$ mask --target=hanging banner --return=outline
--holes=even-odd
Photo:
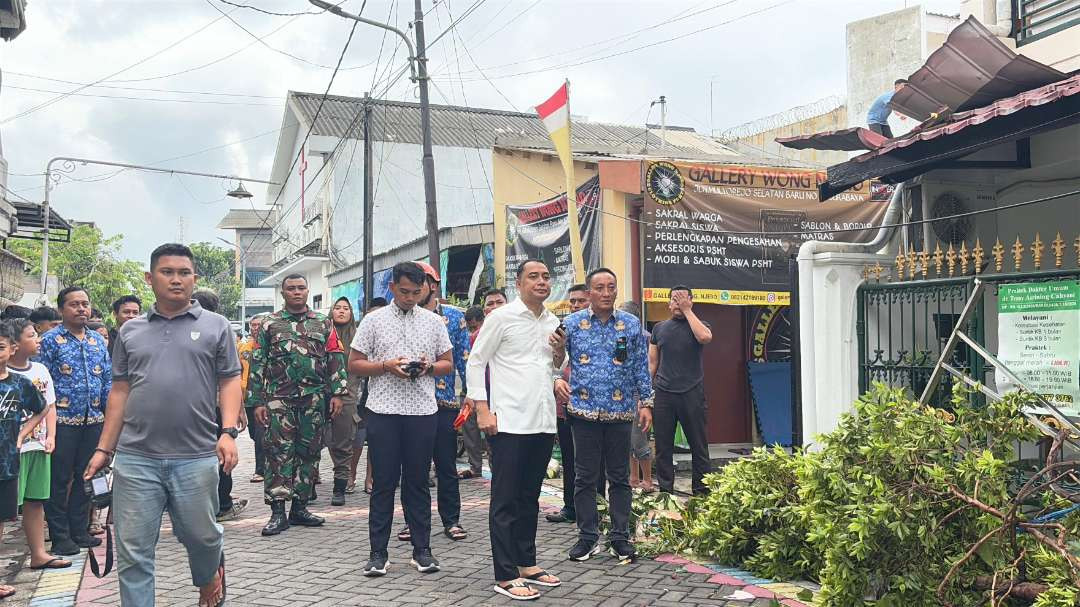
[[[824,203],[819,201],[817,186],[826,179],[825,171],[725,165],[657,162],[649,164],[645,176],[645,232],[644,301],[667,302],[671,286],[686,285],[693,289],[695,302],[729,305],[790,305],[788,259],[804,241],[870,242],[876,234],[892,193],[892,187],[864,182]]]
[[[1080,416],[1080,284],[1075,281],[1002,284],[998,290],[998,325],[999,359],[1012,373],[1036,392],[1057,405],[1069,416]],[[999,372],[995,372],[995,382],[1000,393],[1016,388]]]
[[[570,251],[570,237],[565,194],[535,204],[506,206],[506,253],[503,273],[509,298],[514,299],[517,295],[514,278],[518,267],[523,261],[532,258],[544,260],[551,273],[551,293],[547,304],[557,315],[569,312],[568,291],[574,282],[574,271]],[[600,223],[600,190],[598,177],[594,177],[577,188],[577,199],[584,266],[586,272],[601,266]]]

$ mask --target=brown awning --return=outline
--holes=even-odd
[[[1064,73],[1014,52],[973,17],[969,18],[951,32],[943,46],[932,53],[921,68],[908,77],[909,83],[894,95],[890,104],[893,109],[921,121],[931,118],[931,114],[962,111],[984,106],[997,100],[1065,79]]]
[[[862,126],[840,130],[821,132],[810,135],[776,138],[776,142],[786,147],[800,150],[804,149],[848,151],[875,150],[882,146],[889,139]]]

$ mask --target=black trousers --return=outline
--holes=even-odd
[[[457,432],[453,426],[459,410],[440,407],[437,416],[437,427],[435,436],[433,457],[437,483],[437,498],[438,510],[444,530],[458,525],[460,518],[460,496],[456,464],[457,448]]]
[[[672,492],[674,484],[674,465],[673,458],[676,423],[681,423],[692,453],[692,490],[695,495],[708,492],[702,478],[711,471],[708,443],[706,436],[706,407],[703,383],[698,386],[685,393],[671,393],[659,389],[655,389],[653,416],[656,447],[656,472],[658,485],[661,491]]]
[[[264,442],[266,431],[265,427],[256,421],[254,414],[254,408],[246,408],[246,413],[248,421],[248,434],[254,443],[255,473],[261,476],[265,475],[265,461]]]
[[[84,490],[83,474],[98,444],[103,425],[74,426],[58,424],[54,451],[52,455],[50,498],[45,504],[45,513],[53,542],[88,536],[90,501]]]
[[[563,474],[563,494],[564,508],[572,512],[575,512],[574,498],[576,474],[575,467],[575,454],[573,436],[570,422],[566,419],[557,419],[557,426],[558,440],[562,456]],[[603,497],[606,496],[606,476],[601,472],[596,485],[597,494]],[[603,462],[601,458],[601,470],[603,470]]]
[[[403,481],[402,501],[414,551],[430,547],[430,524],[431,514],[428,478],[436,432],[437,414],[415,416],[378,414],[369,411],[367,417],[368,443],[373,471],[373,488],[369,503],[369,539],[372,552],[386,552],[393,522],[394,500],[399,478]]]
[[[869,124],[869,129],[874,132],[884,136],[891,139],[893,135],[891,131],[891,127],[887,124]]]
[[[489,511],[489,526],[495,577],[497,582],[505,582],[519,578],[518,567],[536,566],[536,547],[535,543],[541,487],[554,442],[554,434],[509,434],[501,432],[487,438],[492,456],[490,460],[492,472],[491,493]]]
[[[598,422],[571,417],[575,457],[576,480],[574,493],[577,524],[580,538],[590,542],[599,541],[599,523],[596,499],[597,480],[606,475],[608,483],[609,511],[612,523],[609,540],[629,540],[629,520],[632,494],[629,484],[629,460],[632,422]]]

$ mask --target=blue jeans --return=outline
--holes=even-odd
[[[218,460],[215,456],[191,459],[162,460],[125,453],[117,453],[114,464],[113,501],[115,515],[118,564],[117,568],[122,607],[153,607],[155,594],[155,552],[160,533],[163,513],[169,511],[175,537],[186,547],[193,584],[200,587],[212,582],[221,562],[223,551],[223,527],[214,520],[218,509]]]

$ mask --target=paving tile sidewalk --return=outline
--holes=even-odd
[[[239,441],[242,462],[235,473],[234,496],[248,499],[250,503],[239,519],[225,523],[230,606],[348,606],[393,607],[410,605],[483,607],[518,603],[494,594],[487,524],[489,485],[484,479],[462,481],[462,522],[470,537],[455,543],[440,533],[432,535],[432,549],[444,567],[439,573],[423,575],[408,567],[410,547],[392,537],[390,547],[391,567],[387,577],[367,579],[359,572],[368,555],[367,496],[361,492],[349,496],[347,506],[336,508],[329,506],[329,484],[319,485],[321,496],[311,507],[313,512],[327,517],[326,526],[314,529],[293,528],[272,539],[258,534],[269,513],[262,502],[260,485],[250,483],[252,444],[246,437]],[[562,587],[546,590],[538,605],[612,606],[701,606],[762,607],[774,604],[769,593],[733,576],[723,577],[717,570],[683,561],[644,559],[630,565],[621,565],[604,554],[582,564],[566,560],[566,552],[575,540],[576,528],[571,524],[551,524],[540,518],[538,533],[538,563],[563,579]],[[43,575],[24,569],[17,579],[21,600],[3,604],[51,607],[120,605],[115,572],[98,581],[85,565],[76,597],[65,591],[66,583],[54,571]],[[195,606],[198,595],[191,583],[185,551],[173,535],[166,516],[157,553],[157,606]],[[561,505],[560,481],[546,483],[541,508],[550,511]],[[723,597],[757,588],[754,600],[728,600]],[[323,457],[322,479],[332,479],[327,456]],[[8,535],[7,549],[18,546],[18,536]],[[394,531],[403,523],[398,509]],[[434,528],[439,530],[438,515],[433,513]],[[787,606],[800,604],[779,596]]]

